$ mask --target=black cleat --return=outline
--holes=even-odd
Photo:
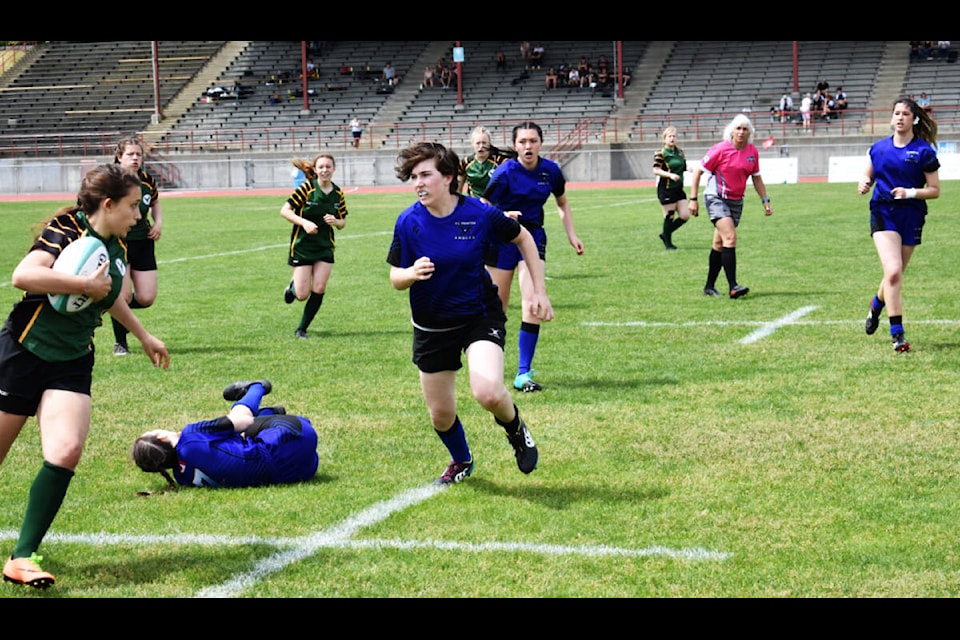
[[[893,346],[894,351],[898,353],[904,353],[910,351],[910,343],[906,341],[903,333],[899,333],[894,336],[892,340]]]
[[[528,474],[537,468],[538,460],[538,451],[534,440],[522,418],[517,432],[513,434],[507,433],[507,438],[514,450],[517,464],[521,472]]]
[[[293,281],[284,289],[284,300],[287,305],[293,303],[296,298],[296,296],[292,289]]]
[[[235,382],[227,386],[223,391],[223,398],[228,401],[236,401],[242,398],[246,393],[252,384],[259,383],[264,387],[264,395],[268,394],[272,391],[272,386],[269,380],[262,379],[253,381],[241,381]]]
[[[741,285],[735,285],[731,290],[729,294],[731,299],[736,299],[745,296],[749,292],[749,288]]]
[[[704,295],[714,297],[720,297],[721,295],[719,291],[714,287],[704,287],[703,291]]]
[[[873,335],[879,327],[879,315],[874,315],[873,310],[871,309],[866,319],[865,324],[865,331],[867,335]]]

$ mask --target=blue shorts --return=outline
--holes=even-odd
[[[916,246],[922,243],[922,230],[925,223],[926,214],[896,206],[871,206],[870,227],[872,236],[875,231],[896,231],[901,237],[901,243],[905,246]]]
[[[318,456],[317,452],[318,436],[309,419],[301,416],[281,415],[273,415],[254,418],[254,425],[260,428],[253,437],[260,442],[270,452],[266,462],[270,468],[270,475],[273,482],[280,483],[296,482],[310,479],[315,475],[318,468]]]
[[[498,242],[493,244],[485,261],[485,265],[509,271],[515,270],[519,263],[523,259],[518,245],[511,242]],[[540,259],[545,261],[547,241],[546,230],[542,227],[528,228],[535,241]]]

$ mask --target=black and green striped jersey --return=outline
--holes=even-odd
[[[82,235],[90,235],[103,241],[107,248],[110,260],[109,272],[112,279],[112,287],[108,296],[80,311],[72,313],[61,313],[53,309],[46,293],[25,292],[22,297],[14,306],[5,323],[12,336],[29,351],[45,361],[58,362],[72,360],[83,356],[93,349],[93,339],[96,328],[102,324],[102,315],[115,301],[120,293],[123,276],[126,270],[126,246],[117,236],[104,241],[91,227],[84,212],[62,214],[51,219],[32,245],[31,250],[44,250],[57,257],[68,244]]]
[[[311,179],[300,185],[287,201],[298,215],[317,224],[319,228],[317,234],[307,234],[301,225],[293,225],[288,258],[294,258],[305,265],[330,257],[335,247],[334,228],[324,221],[324,216],[330,214],[341,220],[348,215],[344,194],[341,188],[333,182],[330,193],[325,193],[320,189],[317,179]]]

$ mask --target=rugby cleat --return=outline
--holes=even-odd
[[[451,461],[444,472],[434,483],[443,485],[461,483],[465,478],[470,476],[474,467],[474,460],[464,462]]]
[[[3,569],[3,577],[4,581],[40,589],[48,588],[55,583],[55,577],[51,574],[42,570],[38,563],[42,561],[42,557],[34,553],[28,558],[9,558]]]
[[[257,383],[261,384],[264,389],[264,395],[268,394],[272,391],[272,386],[269,380],[262,379],[253,381],[241,381],[235,382],[227,386],[223,391],[223,398],[228,401],[236,401],[241,399],[247,392],[250,386]]]

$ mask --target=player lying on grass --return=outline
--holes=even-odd
[[[167,480],[172,490],[176,484],[215,487],[248,487],[304,481],[313,477],[318,469],[317,435],[309,419],[300,416],[288,415],[282,406],[260,407],[262,398],[273,389],[269,379],[232,383],[223,390],[223,399],[234,402],[228,415],[189,424],[179,432],[160,429],[151,430],[138,438],[132,448],[133,461],[145,472],[160,472]],[[173,469],[173,479],[168,471]]]

